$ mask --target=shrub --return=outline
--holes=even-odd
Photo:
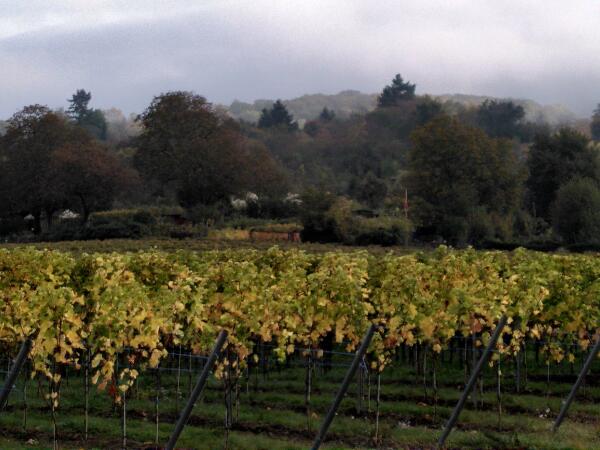
[[[301,235],[303,241],[316,242],[335,242],[339,240],[336,234],[334,222],[328,213],[329,210],[336,201],[336,196],[331,193],[316,189],[308,189],[302,196],[302,205],[300,215],[303,228]]]
[[[105,212],[93,213],[90,217],[84,234],[87,239],[135,238],[139,238],[145,235],[149,235],[151,230],[149,224],[139,222],[135,219],[138,215],[138,210],[114,210]]]
[[[378,217],[363,217],[355,213],[359,205],[345,198],[338,198],[327,212],[327,216],[333,224],[335,234],[339,241],[347,244],[368,245],[382,245],[386,246],[393,245],[407,244],[412,234],[413,228],[411,223],[403,217],[384,216]]]
[[[225,216],[231,211],[231,206],[223,202],[219,202],[211,205],[199,204],[189,208],[187,211],[187,217],[195,224],[202,224],[211,227],[221,225],[224,221]]]

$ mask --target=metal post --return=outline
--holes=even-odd
[[[185,407],[182,411],[175,428],[165,448],[168,450],[173,450],[177,441],[191,414],[193,408],[203,390],[205,384],[209,374],[227,338],[227,330],[221,330],[217,338],[214,348],[203,369]]]
[[[312,450],[318,450],[324,438],[340,404],[359,365],[363,358],[367,350],[375,331],[375,325],[372,324],[369,328],[361,343],[361,344],[355,355],[351,365],[345,376],[341,386],[327,415],[322,424],[319,432],[312,445]]]
[[[5,381],[5,383],[0,394],[0,410],[2,410],[5,405],[16,381],[20,371],[26,360],[32,345],[32,338],[28,338],[23,341],[16,359]]]
[[[477,363],[463,392],[452,414],[445,427],[442,435],[438,441],[438,447],[442,447],[451,431],[455,425],[468,397],[476,382],[478,376],[491,353],[495,347],[498,340],[507,321],[507,316],[502,316],[483,354]]]
[[[555,421],[553,428],[554,433],[558,429],[567,413],[568,409],[574,398],[578,389],[582,383],[584,379],[590,368],[593,361],[600,349],[600,336],[598,336],[594,346],[589,354],[587,359],[579,374],[579,375],[568,396],[566,400],[563,401],[561,409],[559,414]]]

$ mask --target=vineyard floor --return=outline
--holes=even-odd
[[[483,379],[483,394],[469,401],[447,443],[449,448],[528,448],[559,449],[572,448],[591,449],[600,447],[600,363],[596,363],[561,428],[556,434],[551,434],[550,427],[574,379],[578,367],[565,363],[552,366],[549,379],[546,364],[529,358],[526,384],[523,376],[520,393],[515,393],[513,364],[507,361],[502,368],[499,404],[496,370],[487,366]],[[253,367],[239,382],[239,406],[234,405],[234,422],[227,438],[224,426],[224,390],[221,382],[211,379],[203,398],[195,407],[193,414],[178,443],[179,448],[209,449],[226,448],[235,449],[307,449],[338,388],[349,360],[345,355],[334,358],[334,368],[325,373],[319,366],[313,370],[309,424],[305,400],[305,368],[299,355],[288,366],[272,364],[266,372]],[[458,357],[451,363],[447,360],[436,365],[437,394],[433,388],[433,374],[430,360],[424,375],[417,373],[413,364],[406,361],[398,361],[384,371],[381,378],[379,432],[379,448],[433,448],[442,428],[458,398],[465,374]],[[74,371],[64,379],[57,419],[59,448],[122,448],[122,408],[113,404],[109,395],[92,387],[89,409],[89,441],[84,440],[83,378]],[[47,386],[34,380],[27,381],[27,424],[23,427],[25,414],[22,377],[10,399],[8,408],[0,414],[0,448],[52,449],[52,421],[47,402],[42,398]],[[363,377],[363,396],[359,395],[358,379],[353,383],[330,429],[324,449],[375,448],[376,376]],[[126,401],[127,448],[155,448],[157,376],[150,370],[143,373]],[[190,385],[198,371],[181,370],[177,392],[177,358],[173,358],[161,368],[158,385],[158,442],[164,445],[186,400]]]

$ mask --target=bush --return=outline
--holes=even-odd
[[[151,229],[149,224],[137,221],[136,219],[140,218],[145,222],[147,221],[147,215],[140,215],[139,210],[116,210],[112,211],[102,212],[91,214],[84,233],[85,238],[89,239],[138,238],[151,234]]]
[[[403,217],[382,216],[378,217],[366,217],[356,214],[359,206],[347,198],[339,197],[326,212],[324,221],[332,224],[333,231],[337,240],[348,245],[381,245],[385,246],[407,244],[412,234],[412,223]]]
[[[446,239],[453,245],[461,246],[466,244],[468,242],[470,230],[470,225],[467,218],[458,216],[446,216],[436,228],[439,234]]]
[[[222,225],[226,216],[231,210],[231,206],[224,203],[216,203],[210,205],[198,204],[187,209],[187,217],[195,224],[201,224],[210,227]]]
[[[592,243],[600,243],[600,189],[595,181],[585,178],[579,178],[570,181],[559,188],[553,208],[553,214],[554,220],[553,225],[555,230],[567,244]]]
[[[300,213],[303,229],[301,235],[302,241],[315,242],[335,242],[340,239],[336,236],[335,224],[328,212],[336,200],[336,196],[331,193],[316,189],[308,189],[302,196],[302,205]]]

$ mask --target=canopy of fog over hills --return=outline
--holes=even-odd
[[[154,95],[178,89],[194,91],[216,104],[229,105],[236,99],[250,103],[257,99],[293,99],[312,93],[335,94],[349,89],[371,94],[378,92],[395,72],[418,82],[418,94],[473,94],[504,98],[529,99],[544,105],[562,104],[581,117],[589,117],[600,99],[600,2],[584,0],[578,2],[517,0],[499,2],[471,0],[448,1],[430,0],[376,1],[347,0],[286,2],[272,0],[240,1],[191,1],[166,2],[157,0],[105,1],[62,0],[58,1],[30,0],[23,2],[0,0],[0,119],[6,119],[25,104],[40,103],[55,109],[64,105],[65,100],[77,87],[93,91],[95,106],[101,109],[119,108],[126,114],[142,112]],[[305,112],[289,102],[291,111],[300,118],[314,117],[317,101],[309,96]],[[360,109],[368,103],[367,96],[348,107]],[[231,109],[233,114],[248,107],[236,104]],[[553,108],[549,116],[563,116]]]

